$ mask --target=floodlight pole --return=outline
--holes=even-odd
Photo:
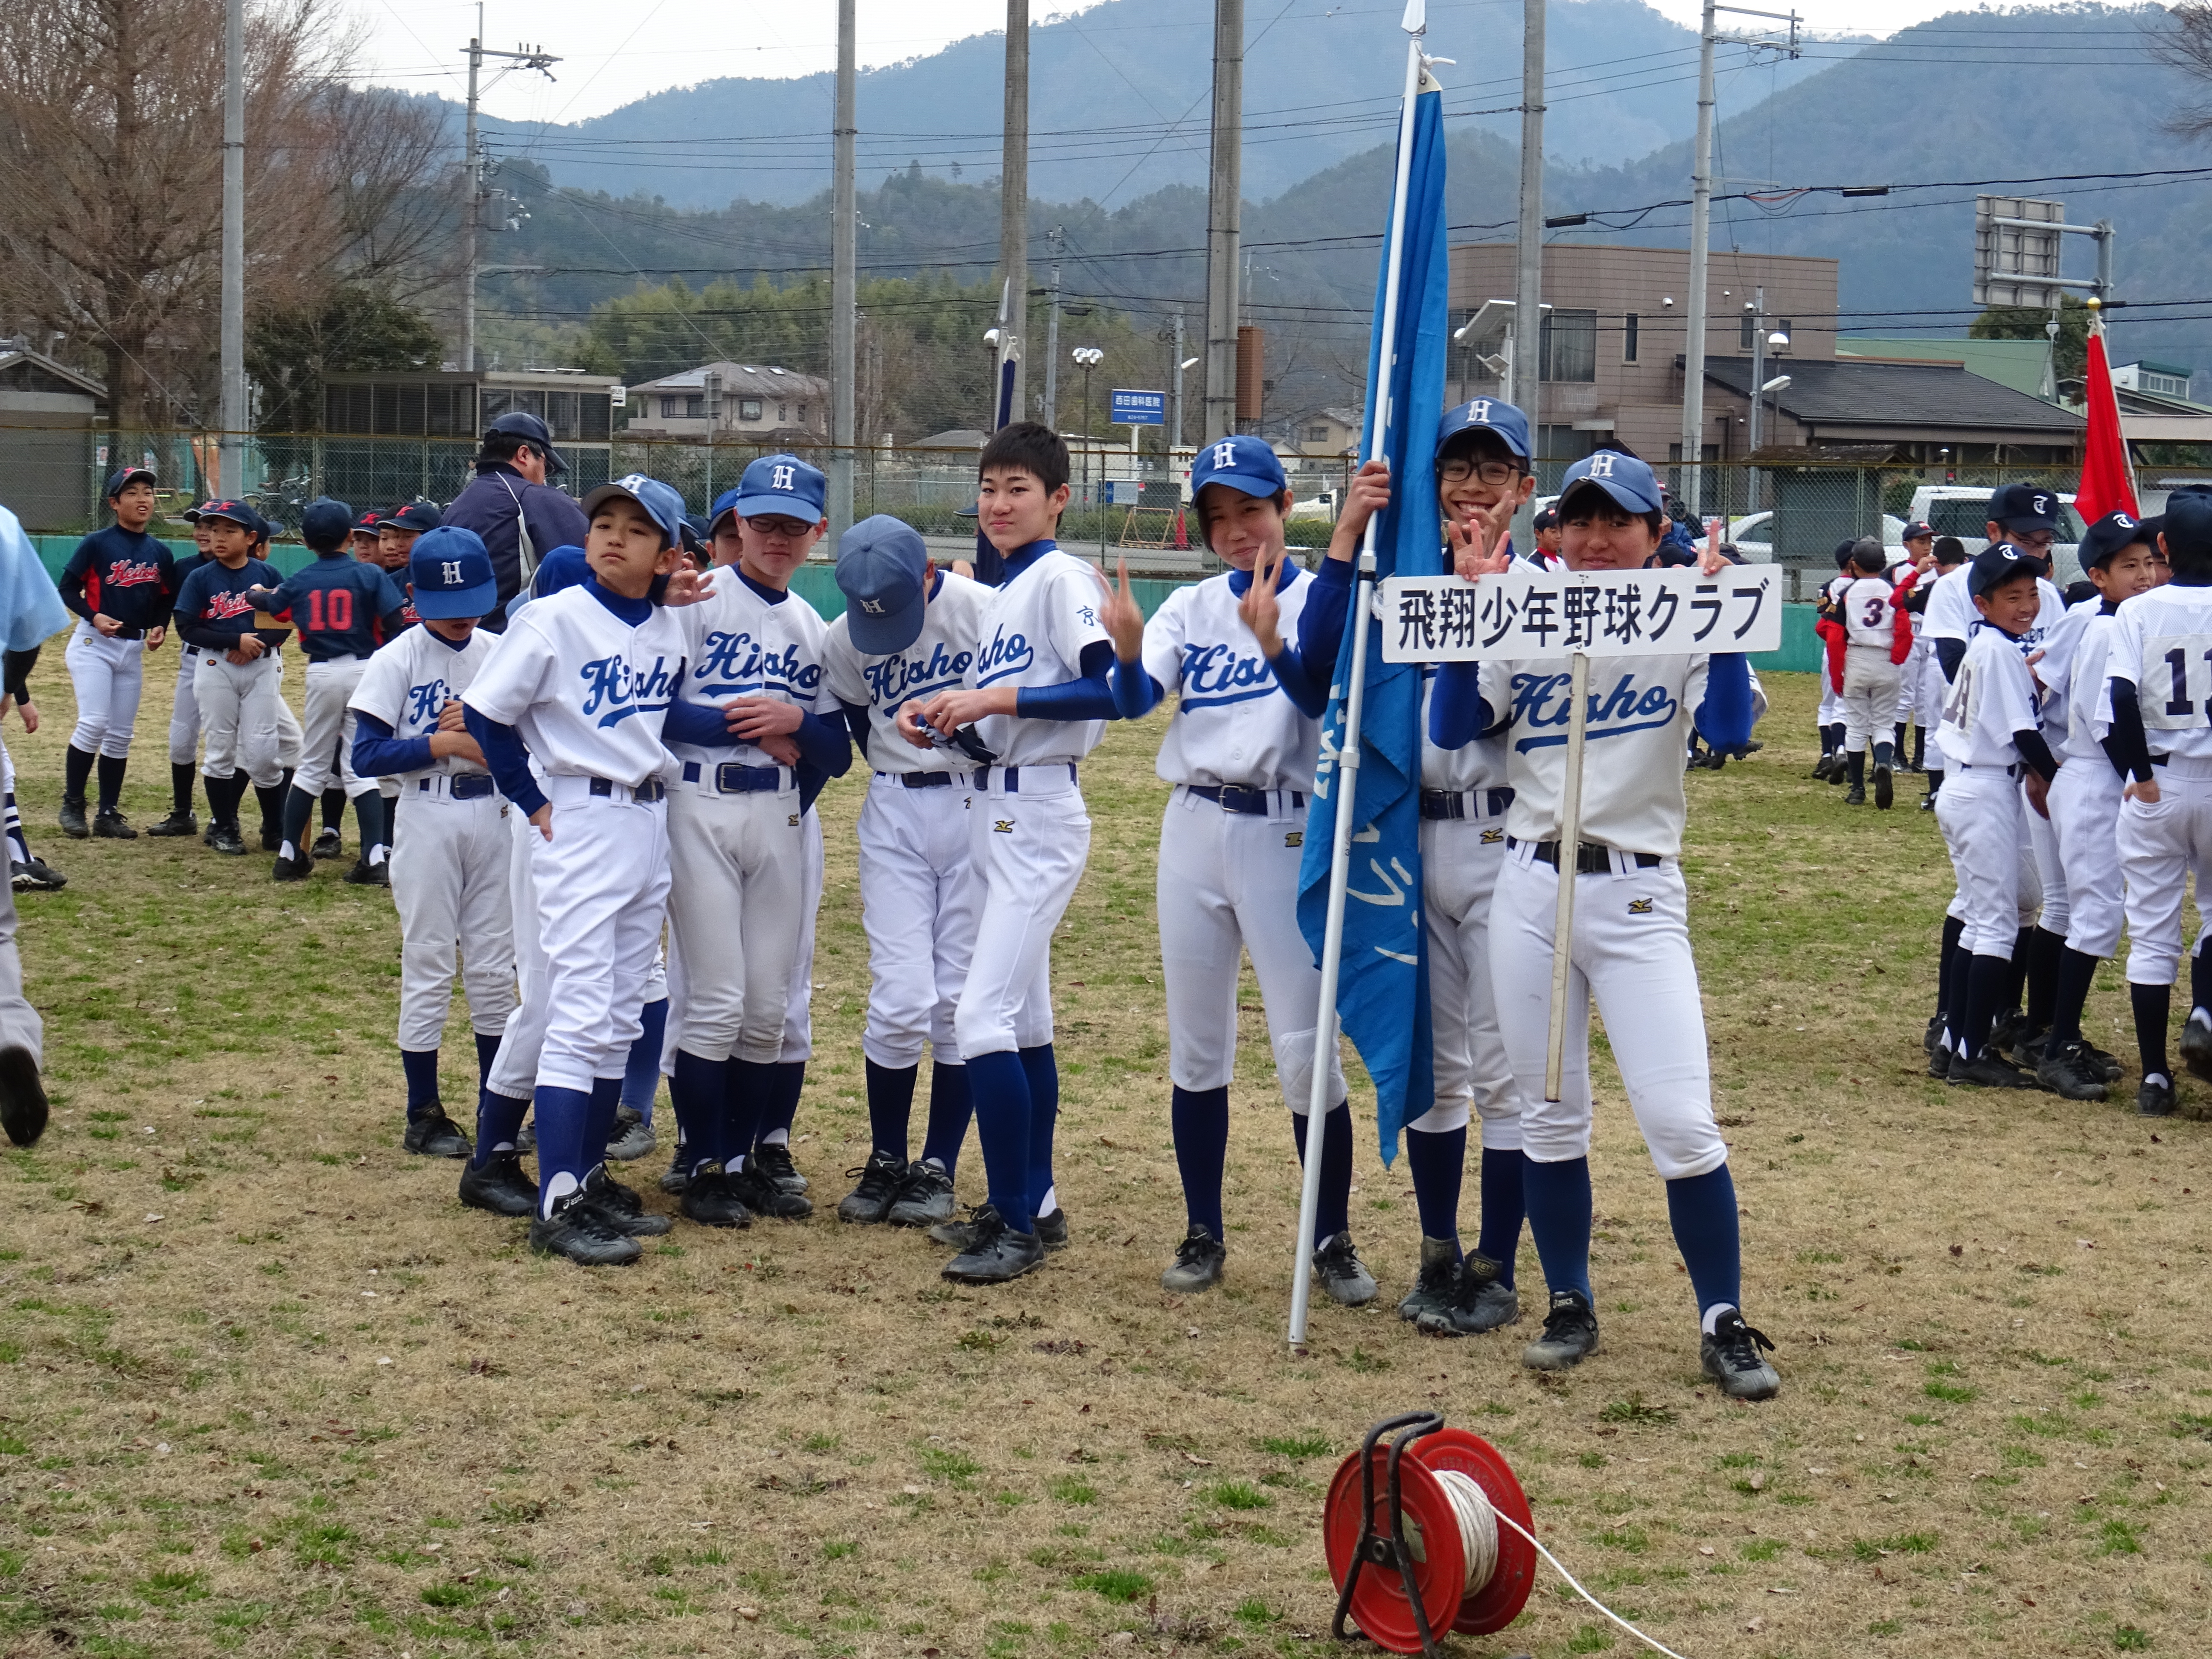
[[[831,339],[831,450],[827,477],[830,545],[854,523],[856,457],[857,213],[855,169],[856,116],[856,0],[839,0],[837,56],[833,125],[833,250]]]
[[[247,494],[243,472],[248,418],[243,356],[244,308],[244,0],[228,0],[225,9],[225,80],[223,107],[219,363],[219,461],[221,492],[234,498]]]

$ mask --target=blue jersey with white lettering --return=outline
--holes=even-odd
[[[377,649],[380,623],[386,639],[398,635],[406,600],[389,574],[380,568],[356,560],[349,550],[322,554],[279,585],[264,608],[274,613],[289,612],[308,659],[319,662],[344,657],[368,658]]]

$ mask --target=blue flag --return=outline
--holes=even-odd
[[[1356,1047],[1377,1090],[1381,1154],[1386,1164],[1395,1161],[1400,1130],[1433,1104],[1433,1059],[1419,837],[1422,684],[1419,667],[1382,661],[1380,623],[1358,617],[1352,623],[1370,629],[1351,858],[1337,1004],[1342,1028]],[[1439,90],[1425,89],[1416,101],[1404,234],[1405,246],[1395,340],[1382,338],[1385,291],[1394,256],[1387,228],[1376,305],[1362,457],[1370,454],[1378,421],[1393,483],[1392,503],[1377,526],[1377,576],[1435,574],[1444,571],[1433,467],[1444,379],[1448,290],[1445,161]],[[1318,957],[1322,951],[1336,812],[1346,808],[1335,789],[1354,635],[1347,626],[1337,661],[1304,844],[1298,912],[1301,930]]]

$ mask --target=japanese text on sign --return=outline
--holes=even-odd
[[[1602,656],[1775,651],[1782,638],[1781,570],[1771,565],[1732,566],[1711,578],[1688,568],[1551,573],[1524,565],[1473,585],[1455,575],[1395,578],[1382,583],[1378,610],[1384,661],[1423,663],[1552,657],[1577,652]]]

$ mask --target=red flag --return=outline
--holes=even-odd
[[[2101,318],[2093,323],[2087,343],[2085,394],[2087,403],[2087,424],[2082,464],[2075,506],[2084,524],[2093,524],[2109,513],[2120,510],[2134,517],[2138,513],[2131,471],[2121,428],[2116,396],[2106,357]]]

